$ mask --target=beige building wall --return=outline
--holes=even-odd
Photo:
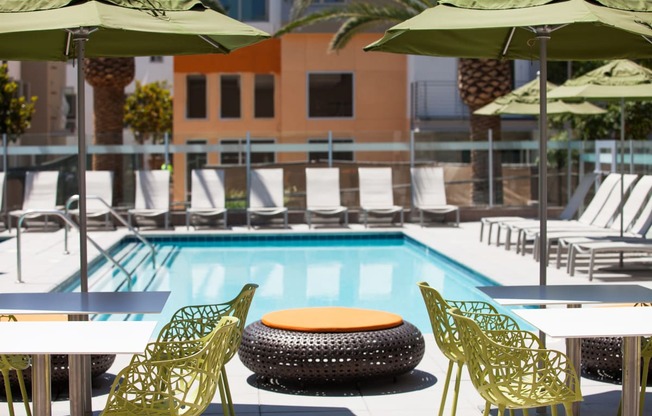
[[[290,34],[224,55],[181,56],[175,57],[174,84],[174,144],[185,144],[190,140],[205,140],[209,144],[218,144],[221,138],[245,138],[247,131],[254,138],[273,138],[278,144],[295,143],[306,144],[309,138],[326,138],[330,130],[335,138],[350,138],[356,143],[407,142],[409,137],[409,121],[407,117],[408,90],[407,85],[407,57],[402,55],[364,52],[363,47],[376,39],[378,34],[357,35],[343,51],[329,54],[328,47],[332,34]],[[308,73],[347,72],[353,74],[354,96],[353,118],[308,119]],[[192,74],[205,74],[207,86],[207,119],[191,120],[186,118],[186,77]],[[241,117],[237,119],[220,119],[220,78],[221,74],[239,74],[241,83]],[[275,78],[275,117],[268,119],[254,118],[254,79],[256,74],[273,74]],[[185,200],[186,155],[176,154],[174,158],[174,177],[173,196],[175,201]],[[355,152],[355,161],[407,161],[407,152]],[[307,152],[293,153],[276,153],[276,161],[280,163],[307,161]],[[214,152],[207,156],[209,165],[219,165],[219,155]]]

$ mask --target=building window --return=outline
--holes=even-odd
[[[265,22],[269,21],[268,2],[267,0],[221,0],[220,2],[227,12],[227,15],[237,20],[245,22]]]
[[[221,118],[241,118],[241,102],[240,79],[240,75],[222,75],[220,84],[221,92]]]
[[[200,169],[204,168],[207,163],[207,152],[188,152],[186,155],[186,189],[189,191],[191,188],[191,183],[192,177],[191,173],[193,169]],[[188,140],[185,144],[192,145],[200,145],[204,146],[207,144],[206,140]]]
[[[220,157],[220,163],[224,165],[242,165],[246,163],[246,140],[240,139],[228,139],[219,141],[221,145],[238,145],[240,150],[235,152],[221,152]],[[275,163],[275,152],[251,152],[251,163]],[[274,139],[252,139],[251,141],[252,145],[257,144],[274,144]]]
[[[257,74],[255,77],[254,106],[254,118],[273,118],[275,114],[274,113],[274,75],[268,74]]]
[[[163,56],[150,56],[150,63],[163,63]]]
[[[354,161],[354,156],[352,151],[333,151],[332,156],[334,161]],[[310,151],[308,155],[308,160],[311,162],[328,161],[328,151]],[[309,139],[308,142],[310,144],[327,144],[329,140],[325,139]],[[333,139],[332,141],[334,145],[341,143],[345,143],[352,144],[354,140],[350,139]]]
[[[353,117],[353,73],[312,73],[308,75],[308,105],[309,109],[308,114],[310,118],[336,118]]]
[[[207,104],[206,81],[206,77],[203,75],[187,75],[187,89],[186,112],[187,119],[205,119],[207,115]]]

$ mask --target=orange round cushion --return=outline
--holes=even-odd
[[[396,327],[403,323],[401,316],[383,311],[342,307],[314,307],[310,308],[291,309],[275,311],[264,315],[261,320],[264,325],[278,329],[308,332],[354,332],[385,329]]]

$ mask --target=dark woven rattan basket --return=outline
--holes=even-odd
[[[581,344],[581,353],[582,357],[581,370],[582,376],[590,379],[618,384],[622,384],[622,338],[618,337],[603,337],[599,338],[583,338]],[[652,384],[652,370],[648,372],[648,384]]]
[[[315,384],[339,381],[351,381],[376,377],[397,375],[413,370],[421,360],[426,350],[422,334],[417,328],[408,322],[393,328],[386,329],[355,332],[311,332],[293,331],[271,328],[257,321],[245,327],[239,352],[239,356],[244,365],[259,376],[281,380]]]
[[[69,374],[68,355],[51,355],[51,382],[53,386],[67,386],[69,381]],[[105,373],[112,365],[117,355],[111,354],[103,354],[101,355],[91,355],[91,378],[93,379]],[[31,366],[23,372],[26,384],[31,385]],[[16,374],[13,370],[10,374],[10,383],[12,387],[18,387],[18,383],[16,378]],[[0,373],[0,387],[4,385],[4,379]]]

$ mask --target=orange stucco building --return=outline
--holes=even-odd
[[[248,132],[254,143],[259,137],[276,144],[305,144],[316,138],[325,139],[330,130],[335,137],[351,143],[407,141],[409,131],[407,73],[407,59],[404,55],[364,52],[363,47],[378,38],[376,33],[356,35],[346,48],[336,53],[327,52],[332,33],[288,34],[226,55],[211,55],[174,57],[174,144],[204,143],[209,145],[234,143],[243,140]],[[183,152],[174,155],[174,200],[185,200],[185,174],[192,164]],[[353,161],[390,160],[406,160],[406,154],[380,154],[371,152],[352,152]],[[277,152],[271,156],[274,162],[300,162],[309,160],[308,152]],[[211,166],[233,163],[232,159],[213,151],[205,156],[206,164]]]

